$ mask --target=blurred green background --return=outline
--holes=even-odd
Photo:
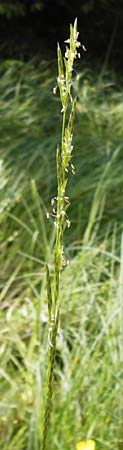
[[[51,211],[51,199],[57,192],[55,153],[60,138],[61,120],[61,107],[58,92],[54,97],[53,89],[56,84],[57,70],[56,45],[59,40],[65,50],[63,40],[69,36],[69,24],[77,15],[80,32],[80,38],[87,48],[86,54],[81,51],[81,60],[76,65],[73,75],[73,94],[77,96],[76,114],[74,125],[74,157],[75,175],[69,174],[68,193],[70,200],[69,216],[71,223],[70,229],[65,231],[64,239],[65,255],[69,263],[61,272],[61,315],[55,367],[52,423],[49,432],[48,449],[73,450],[79,440],[94,439],[96,443],[96,449],[122,450],[123,446],[122,418],[123,414],[122,392],[123,384],[123,242],[122,234],[123,222],[123,91],[122,68],[122,23],[123,7],[122,2],[118,2],[117,9],[114,1],[90,1],[39,1],[5,1],[0,3],[1,47],[0,80],[0,223],[0,379],[0,440],[2,450],[39,450],[41,438],[47,346],[47,311],[45,269],[45,263],[49,261],[51,273],[53,269],[53,250],[55,235],[53,220],[46,220],[46,213]]]

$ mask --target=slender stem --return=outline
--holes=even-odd
[[[45,401],[44,415],[43,426],[42,439],[41,446],[41,450],[45,450],[46,448],[46,441],[49,428],[51,412],[51,406],[53,387],[53,383],[54,363],[55,357],[56,343],[56,339],[58,324],[59,314],[57,314],[56,321],[54,321],[52,331],[51,329],[50,337],[50,341],[48,349],[48,362],[47,369],[46,382]]]

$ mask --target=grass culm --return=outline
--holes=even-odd
[[[70,226],[70,222],[67,216],[67,211],[69,204],[69,199],[66,195],[67,177],[69,166],[74,170],[74,166],[71,162],[73,149],[72,138],[73,138],[72,133],[74,112],[75,108],[75,100],[73,100],[71,92],[72,78],[73,66],[75,58],[79,55],[78,50],[81,44],[78,40],[77,21],[76,19],[73,27],[71,24],[70,31],[70,38],[65,42],[70,45],[66,47],[65,58],[63,60],[59,44],[58,45],[58,73],[57,82],[60,94],[62,121],[62,130],[61,143],[57,148],[57,154],[56,158],[57,164],[57,196],[51,200],[51,204],[53,207],[53,216],[55,217],[54,224],[56,228],[56,233],[54,253],[54,270],[53,293],[52,297],[52,288],[50,280],[50,275],[48,265],[46,270],[47,274],[47,286],[48,308],[49,339],[48,358],[48,363],[46,379],[46,393],[43,432],[42,437],[41,450],[45,450],[47,434],[49,429],[51,405],[54,371],[54,364],[56,349],[56,339],[58,330],[60,301],[59,300],[59,289],[60,273],[65,263],[63,240],[63,236],[65,225]],[[69,107],[70,103],[70,112],[68,111]],[[54,88],[55,93],[56,88]]]

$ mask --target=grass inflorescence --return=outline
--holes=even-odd
[[[45,450],[47,435],[49,431],[53,383],[54,371],[54,366],[56,350],[56,341],[58,329],[59,317],[59,291],[60,273],[65,260],[64,256],[63,239],[64,228],[67,223],[68,227],[70,223],[66,215],[66,211],[69,203],[69,199],[66,195],[66,188],[68,179],[66,173],[68,174],[69,166],[70,164],[73,171],[73,166],[71,162],[72,154],[73,150],[72,139],[73,120],[75,107],[75,101],[72,97],[71,92],[72,77],[74,60],[78,55],[78,49],[81,45],[78,40],[77,21],[76,19],[73,27],[71,24],[70,31],[70,38],[65,42],[70,45],[66,47],[65,57],[63,61],[61,50],[58,43],[58,73],[57,82],[59,89],[62,108],[61,110],[62,116],[62,124],[61,143],[58,145],[56,158],[57,162],[57,196],[52,199],[51,203],[53,207],[53,215],[55,219],[54,223],[56,228],[56,232],[54,254],[54,270],[53,293],[52,297],[52,287],[50,283],[50,275],[48,265],[46,270],[47,276],[48,315],[49,329],[48,367],[47,365],[46,386],[44,417],[41,450]],[[70,114],[68,111],[69,103],[71,103]]]

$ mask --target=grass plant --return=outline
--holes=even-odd
[[[50,278],[49,267],[46,268],[47,278],[48,317],[49,329],[48,365],[47,365],[45,402],[44,417],[43,429],[41,446],[41,450],[46,450],[46,445],[47,435],[49,431],[51,408],[54,372],[54,366],[56,351],[56,340],[58,331],[59,317],[59,293],[60,273],[62,269],[67,263],[65,260],[63,234],[65,225],[70,226],[70,222],[66,214],[69,204],[69,199],[66,195],[66,188],[68,180],[66,173],[68,173],[69,165],[74,173],[74,165],[71,163],[73,147],[72,141],[73,139],[72,129],[73,131],[73,121],[75,106],[75,100],[73,100],[71,92],[72,78],[74,60],[79,56],[78,50],[81,44],[78,40],[77,21],[75,19],[74,26],[70,26],[70,37],[66,42],[70,47],[66,46],[66,50],[64,59],[63,61],[61,50],[58,43],[58,72],[57,83],[59,88],[62,110],[61,108],[62,118],[62,133],[60,146],[57,147],[57,197],[55,197],[51,200],[51,204],[53,207],[53,215],[55,218],[54,224],[56,228],[56,233],[54,253],[54,272],[53,295],[52,294],[52,288]],[[71,103],[70,111],[69,110],[69,103]],[[56,91],[57,87],[53,89]]]
[[[122,362],[122,288],[123,245],[121,239],[122,223],[122,185],[123,181],[122,168],[123,151],[122,134],[123,106],[122,79],[119,81],[113,72],[104,73],[102,78],[84,66],[75,78],[72,88],[77,96],[76,111],[74,126],[74,145],[77,149],[72,160],[78,176],[69,177],[66,195],[71,197],[71,205],[69,212],[71,227],[65,231],[65,260],[69,259],[69,265],[64,266],[61,275],[61,286],[60,290],[61,310],[54,368],[52,426],[48,429],[49,433],[47,443],[50,449],[70,450],[75,449],[76,443],[90,439],[96,441],[96,450],[121,450],[123,446],[122,423],[122,400],[121,396],[123,375]],[[1,96],[0,165],[0,218],[1,222],[0,235],[0,387],[0,441],[2,450],[39,450],[41,443],[41,424],[43,420],[44,385],[45,381],[47,346],[47,331],[48,321],[45,265],[49,261],[50,278],[53,283],[53,252],[55,240],[55,232],[51,216],[47,222],[46,216],[49,206],[49,199],[56,195],[57,185],[54,148],[60,140],[60,130],[61,124],[59,116],[60,102],[58,95],[53,96],[52,91],[56,70],[56,62],[37,64],[35,60],[26,63],[11,60],[1,64],[0,92]]]

